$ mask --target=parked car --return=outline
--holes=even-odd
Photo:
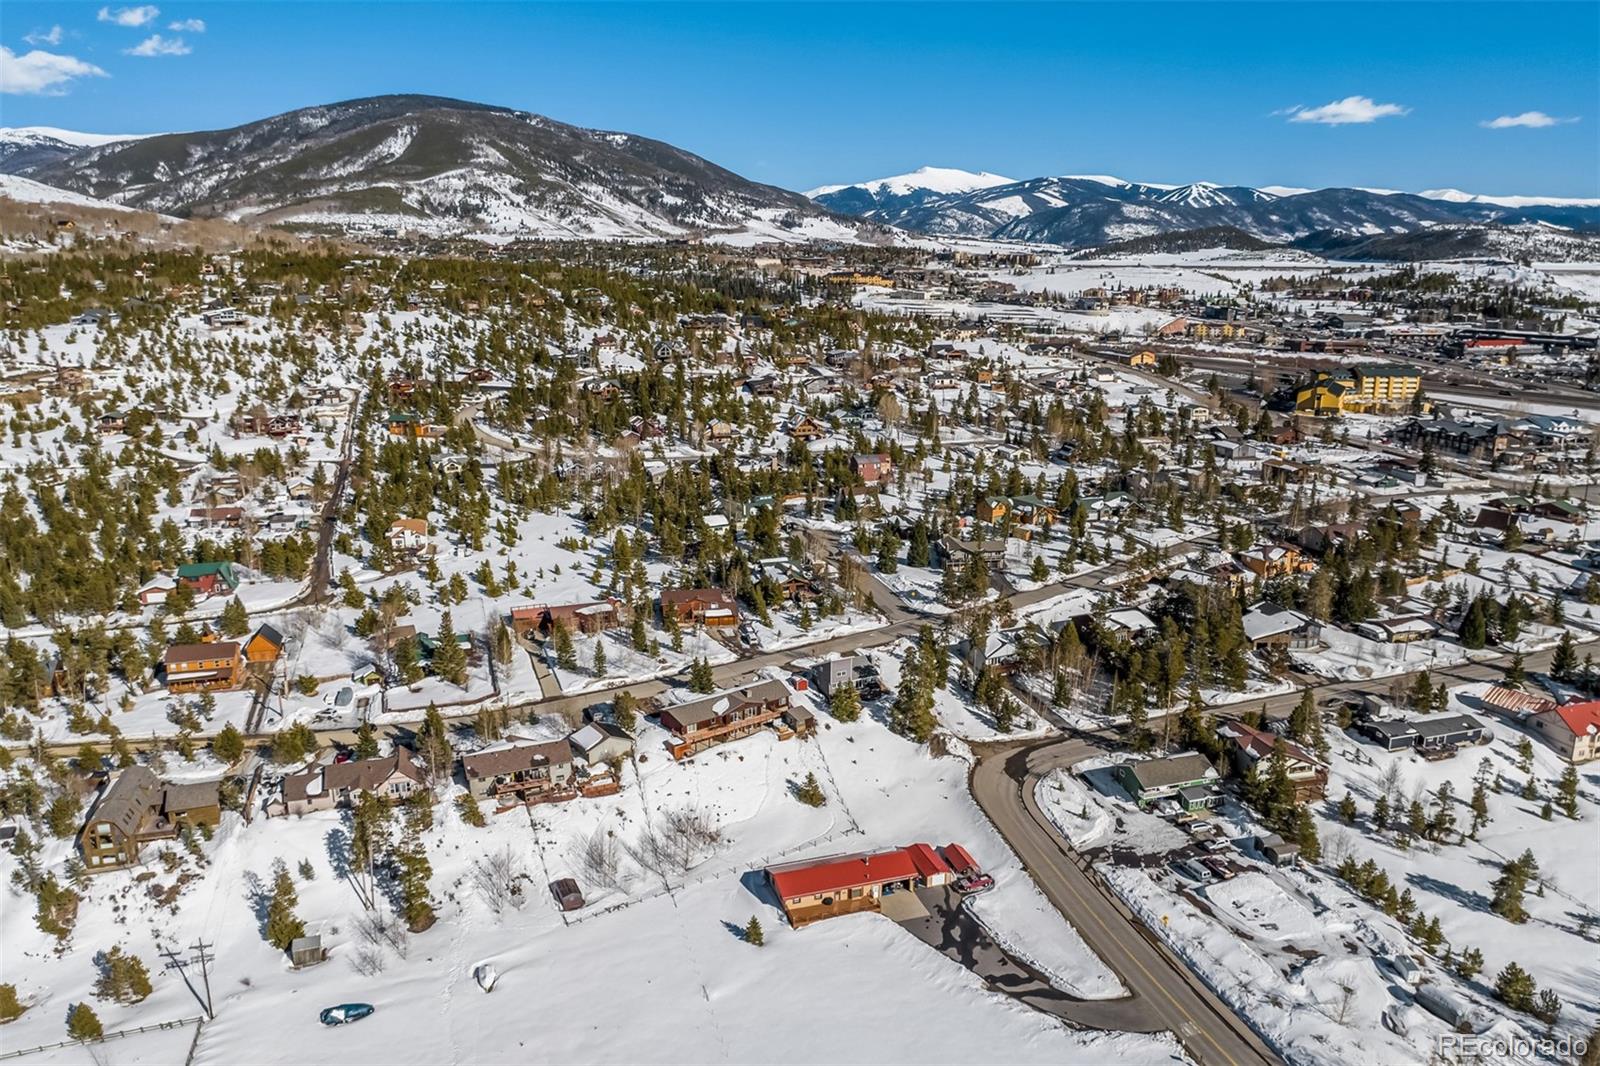
[[[979,872],[962,877],[955,882],[955,889],[962,894],[972,894],[986,891],[994,887],[994,879],[990,875]]]
[[[1230,850],[1232,846],[1231,842],[1223,838],[1218,837],[1206,840],[1202,843],[1202,847],[1208,852],[1214,854],[1225,852]]]
[[[1196,860],[1189,859],[1176,861],[1172,865],[1177,872],[1186,877],[1201,884],[1209,884],[1215,879],[1210,870]]]
[[[347,1003],[327,1008],[320,1012],[320,1022],[326,1026],[336,1026],[359,1021],[371,1015],[375,1010],[374,1005],[363,1003]]]
[[[551,882],[550,887],[553,896],[563,911],[571,911],[579,909],[585,906],[586,902],[576,881],[570,878],[562,878]]]
[[[1235,876],[1234,870],[1223,860],[1210,856],[1200,858],[1200,863],[1220,880],[1229,880]]]

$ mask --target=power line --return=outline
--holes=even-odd
[[[176,951],[171,948],[161,949],[160,954],[168,960],[164,968],[178,972],[197,999],[201,999],[200,993],[196,992],[189,980],[184,968],[189,965],[199,965],[202,973],[204,996],[202,1003],[208,1018],[214,1020],[214,1012],[209,981],[209,963],[216,958],[209,951],[215,945],[198,939],[190,948],[196,954],[187,958],[180,957]]]

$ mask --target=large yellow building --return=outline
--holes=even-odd
[[[1368,363],[1344,370],[1319,372],[1314,380],[1300,386],[1296,392],[1296,408],[1299,412],[1322,415],[1401,409],[1411,404],[1421,388],[1421,372],[1417,368],[1403,365]]]

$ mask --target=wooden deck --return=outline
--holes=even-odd
[[[817,904],[795,908],[783,907],[792,927],[797,929],[814,922],[842,915],[865,912],[876,912],[881,910],[880,899],[874,895],[866,895],[856,899],[836,899],[832,905]]]

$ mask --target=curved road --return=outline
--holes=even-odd
[[[1101,887],[1084,859],[1069,848],[1033,802],[1036,780],[1053,768],[1072,765],[1097,750],[1089,739],[1069,739],[995,748],[981,755],[972,773],[971,786],[975,799],[1027,868],[1044,894],[1089,946],[1118,976],[1131,995],[1117,1000],[1074,1002],[1064,1015],[1093,1028],[1147,1032],[1167,1029],[1176,1035],[1189,1055],[1204,1066],[1253,1066],[1281,1061],[1246,1025],[1179,960],[1164,948],[1109,890]]]

